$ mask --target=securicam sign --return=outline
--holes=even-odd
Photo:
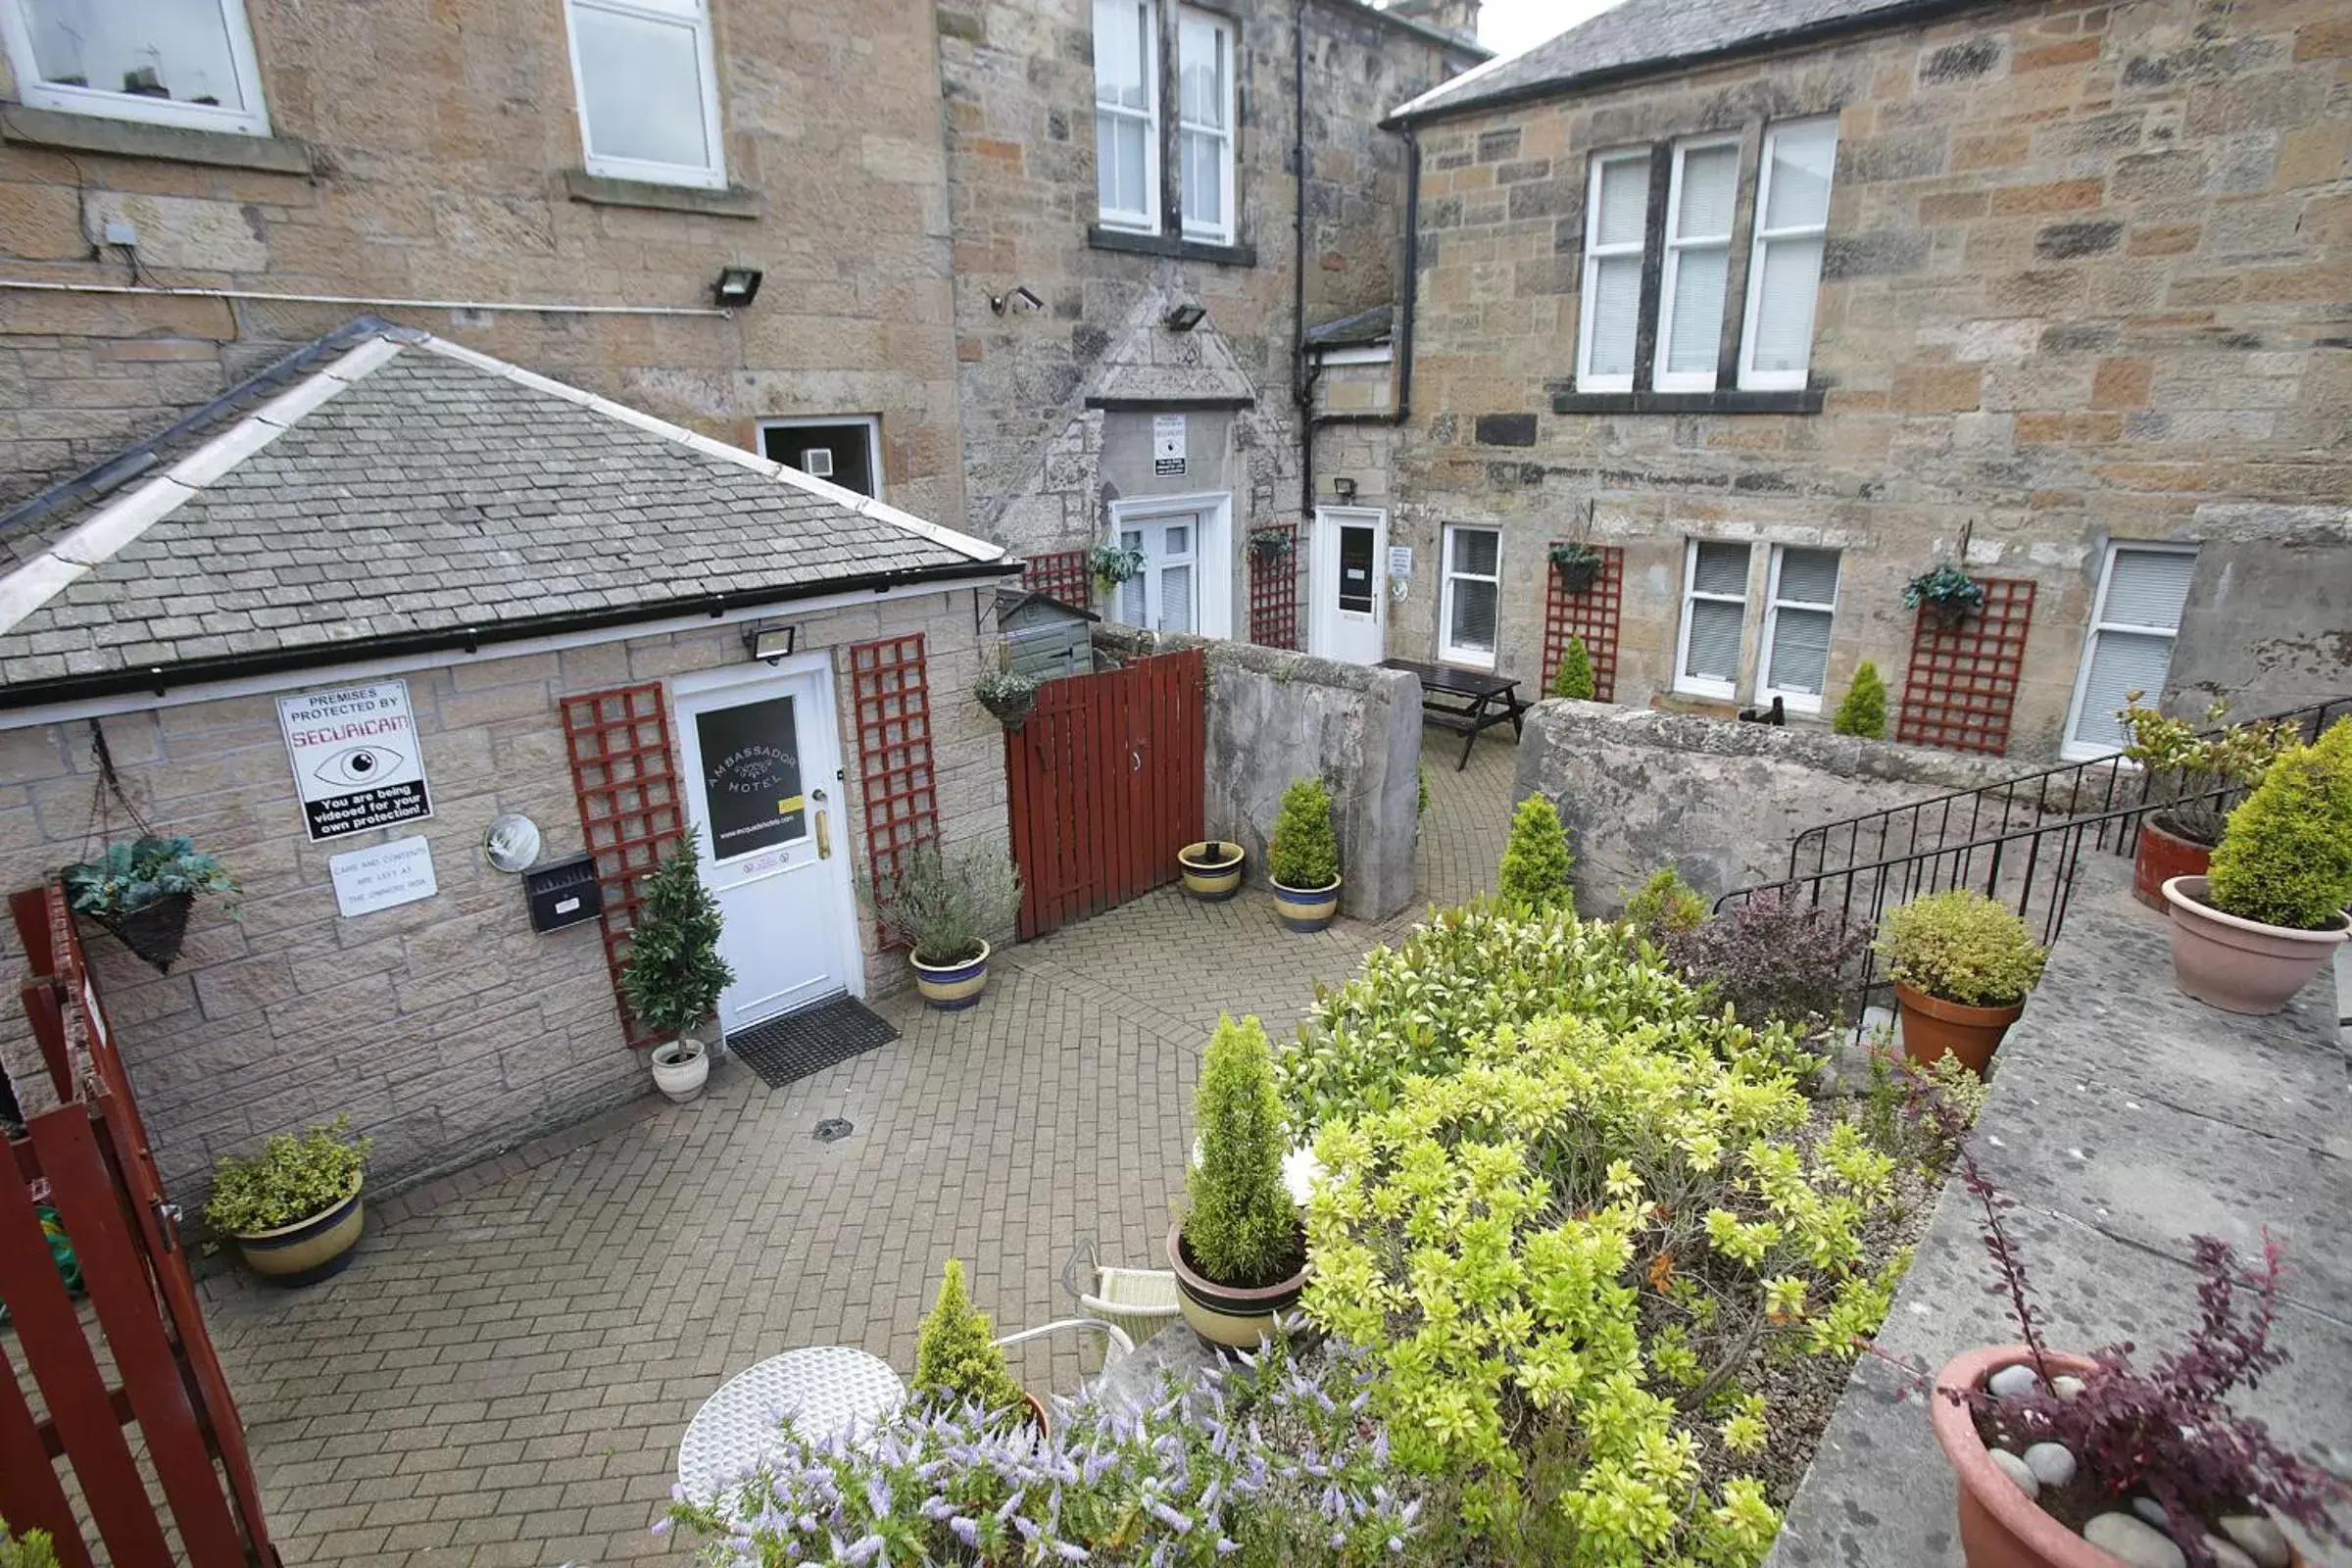
[[[278,706],[310,838],[315,842],[428,817],[431,810],[416,730],[411,713],[406,681],[392,680],[280,698]]]

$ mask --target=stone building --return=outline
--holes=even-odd
[[[2341,335],[2352,293],[2352,24],[2328,0],[1917,3],[1912,0],[1773,0],[1732,8],[1630,0],[1548,44],[1406,104],[1394,117],[1418,144],[1418,284],[1409,324],[1411,411],[1400,429],[1339,430],[1318,478],[1386,485],[1396,504],[1390,541],[1415,552],[1385,640],[1388,649],[1543,680],[1570,629],[1601,646],[1605,697],[1720,712],[1780,700],[1797,722],[1833,707],[1865,658],[1885,672],[1904,733],[1940,744],[2080,757],[2113,746],[2112,710],[2136,686],[2194,710],[2225,694],[2246,714],[2340,694],[2352,680],[2352,361]],[[1991,598],[1952,631],[1924,625],[1903,604],[1906,581],[1941,562],[1965,568]],[[1573,596],[1556,587],[1550,547],[1572,542],[1601,556],[1599,580]]]

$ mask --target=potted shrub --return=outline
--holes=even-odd
[[[1948,563],[1940,563],[1907,580],[1902,601],[1908,610],[1927,609],[1932,623],[1946,627],[1961,625],[1971,612],[1982,608],[1986,598],[1985,589],[1962,569]]]
[[[270,1284],[290,1287],[312,1284],[340,1272],[348,1263],[365,1226],[362,1191],[369,1139],[350,1137],[348,1114],[313,1127],[300,1136],[280,1134],[269,1138],[260,1152],[249,1157],[221,1156],[204,1215],[212,1230],[229,1239],[248,1269]]]
[[[2005,1034],[2022,1012],[2026,997],[2039,981],[2047,952],[2034,942],[2024,920],[1987,896],[1963,888],[1926,896],[1887,912],[1877,949],[1888,960],[1906,1056],[1926,1067],[1949,1052],[1981,1077]]]
[[[1201,902],[1222,902],[1232,898],[1242,883],[1247,852],[1236,842],[1212,840],[1186,845],[1178,855],[1183,886],[1189,895]]]
[[[940,1010],[957,1010],[976,1004],[986,985],[990,953],[988,935],[1009,927],[1018,911],[1021,886],[1018,871],[1002,846],[975,843],[951,857],[935,844],[922,844],[904,854],[898,871],[883,876],[869,888],[881,926],[894,943],[907,948],[918,990],[928,1005]]]
[[[673,1102],[688,1102],[703,1091],[710,1071],[709,1048],[692,1033],[710,1022],[722,993],[736,976],[717,951],[723,920],[715,896],[702,883],[699,872],[699,828],[690,828],[684,840],[644,881],[644,900],[630,931],[630,951],[619,981],[631,1012],[641,1026],[670,1037],[651,1053],[651,1069],[658,1089]]]
[[[2183,993],[2225,1010],[2259,1014],[2278,1011],[2312,977],[2347,934],[2346,902],[2352,898],[2352,718],[2338,720],[2312,746],[2291,745],[2271,761],[2254,791],[2230,814],[2207,876],[2180,876],[2164,882],[2162,892],[2172,907],[2171,938],[2177,984]]]
[[[1007,670],[993,670],[982,674],[975,686],[975,697],[1007,730],[1021,729],[1037,699],[1039,682],[1031,676]]]
[[[1268,849],[1268,870],[1282,923],[1293,932],[1311,933],[1328,928],[1338,911],[1342,882],[1330,793],[1319,780],[1297,780],[1284,791]]]
[[[1604,560],[1596,550],[1579,541],[1553,542],[1547,552],[1549,563],[1561,577],[1563,590],[1570,595],[1583,593],[1596,580],[1604,566]]]
[[[1581,638],[1571,635],[1563,646],[1559,663],[1548,691],[1550,697],[1582,701],[1593,701],[1596,695],[1596,685],[1588,651]]]
[[[1573,889],[1570,878],[1573,860],[1556,808],[1547,797],[1533,793],[1518,805],[1499,868],[1499,895],[1505,904],[1536,913],[1556,909],[1573,909]]]
[[[237,885],[213,856],[197,853],[190,837],[146,835],[132,842],[110,844],[101,859],[66,867],[61,876],[73,907],[105,927],[160,972],[166,972],[179,954],[192,905],[198,896],[235,894]]]
[[[1719,914],[1663,939],[1667,961],[1717,1005],[1729,1004],[1740,1020],[1756,1025],[1779,1019],[1810,1035],[1844,1019],[1852,981],[1869,943],[1869,931],[1836,909],[1808,903],[1778,890],[1763,890]]]
[[[1698,928],[1707,920],[1710,910],[1707,901],[1683,877],[1678,867],[1668,864],[1655,869],[1640,889],[1625,897],[1623,918],[1635,931],[1656,945]]]
[[[1864,661],[1857,667],[1846,696],[1835,712],[1832,725],[1834,733],[1872,739],[1886,739],[1886,685],[1873,661]]]
[[[1168,1236],[1168,1251],[1186,1320],[1210,1345],[1252,1349],[1273,1336],[1277,1317],[1295,1304],[1305,1287],[1306,1263],[1303,1225],[1282,1176],[1286,1140],[1270,1047],[1256,1016],[1236,1020],[1226,1015],[1208,1045],[1195,1104],[1200,1155],[1188,1176],[1188,1210]]]
[[[1145,564],[1142,549],[1106,541],[1090,552],[1089,563],[1095,578],[1108,591],[1142,574]]]
[[[2219,797],[2231,786],[2255,784],[2281,748],[2296,739],[2292,726],[2263,722],[2225,726],[2200,735],[2190,722],[2139,705],[2142,692],[2132,690],[2115,717],[2132,739],[2122,755],[2154,775],[2169,775],[2175,802],[2142,821],[2135,849],[2133,893],[2144,905],[2165,911],[2162,884],[2176,876],[2205,876],[2228,818]],[[2206,723],[2219,725],[2228,706],[2217,702],[2205,714]]]
[[[915,1397],[955,1409],[973,1408],[984,1418],[999,1417],[1024,1406],[1041,1431],[1049,1427],[1045,1407],[1021,1388],[994,1340],[991,1317],[971,1306],[960,1261],[952,1257],[945,1263],[939,1295],[920,1326],[911,1392]]]

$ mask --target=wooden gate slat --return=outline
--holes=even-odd
[[[0,1342],[0,1518],[6,1519],[12,1532],[21,1535],[31,1528],[49,1532],[63,1568],[91,1568],[90,1558],[34,1419],[23,1394],[14,1365]]]

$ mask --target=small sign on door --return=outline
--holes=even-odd
[[[1185,476],[1188,472],[1188,416],[1180,413],[1156,415],[1153,419],[1153,471],[1155,476]]]

